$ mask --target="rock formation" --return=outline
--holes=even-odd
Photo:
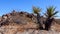
[[[0,18],[0,32],[1,34],[44,34],[45,32],[46,34],[51,33],[51,34],[56,34],[56,33],[59,34],[60,31],[60,25],[56,23],[56,24],[53,24],[50,31],[40,30],[38,29],[39,26],[38,26],[38,24],[37,24],[37,19],[36,19],[36,16],[34,14],[31,14],[26,12],[15,12],[14,10],[12,13],[6,14],[4,15]],[[41,21],[43,23],[43,21],[45,21],[46,18],[43,17],[41,17]],[[43,24],[44,25],[44,24]],[[43,27],[44,27],[44,26]],[[52,30],[52,31],[51,31]]]

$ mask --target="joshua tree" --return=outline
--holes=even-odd
[[[33,7],[33,14],[34,12],[37,16],[37,22],[39,25],[39,29],[43,29],[42,24],[40,21],[40,17],[41,17],[39,13],[40,11],[41,13],[41,9],[36,7]]]
[[[54,10],[57,9],[52,6],[51,5],[48,9],[47,7],[47,11],[45,15],[47,18],[45,22],[45,30],[49,30],[51,26],[52,22],[53,21],[55,16],[55,15],[59,12]]]

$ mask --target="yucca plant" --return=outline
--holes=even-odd
[[[37,16],[37,22],[39,25],[39,29],[43,29],[42,24],[40,21],[40,17],[41,17],[39,13],[40,11],[41,13],[41,9],[37,7],[33,7],[33,14],[34,12]]]
[[[51,5],[48,9],[47,7],[47,11],[45,15],[47,18],[45,22],[45,30],[49,30],[53,21],[55,16],[58,12],[59,11],[55,11],[56,8],[52,6]]]

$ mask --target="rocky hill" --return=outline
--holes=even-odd
[[[55,19],[56,20],[56,22],[55,21],[53,21],[53,24],[52,23],[51,30],[50,31],[40,30],[38,29],[39,26],[38,26],[38,24],[37,24],[37,19],[36,19],[36,16],[34,14],[31,14],[26,12],[16,12],[14,11],[12,13],[6,14],[0,17],[0,34],[59,34],[60,31],[60,25],[58,19]],[[41,22],[43,23],[43,21],[45,21],[47,19],[43,17],[41,17]],[[43,24],[43,27],[44,27],[44,24]],[[57,22],[57,23],[56,23]]]

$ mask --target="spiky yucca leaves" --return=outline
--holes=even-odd
[[[47,8],[47,13],[45,15],[46,17],[50,17],[50,18],[55,16],[58,12],[59,11],[55,11],[56,7],[55,9],[52,5],[51,7]]]
[[[33,11],[36,15],[37,14],[41,11],[41,9],[37,7],[33,7]]]
[[[33,7],[33,11],[36,15],[37,13],[37,22],[39,25],[39,29],[43,29],[42,24],[40,21],[40,17],[41,17],[39,13],[40,11],[41,13],[41,9],[36,7]]]
[[[48,8],[47,9],[47,13],[44,15],[48,18],[47,19],[45,23],[45,30],[49,30],[51,26],[53,19],[54,21],[54,16],[59,12],[54,10],[56,9],[52,6]]]

